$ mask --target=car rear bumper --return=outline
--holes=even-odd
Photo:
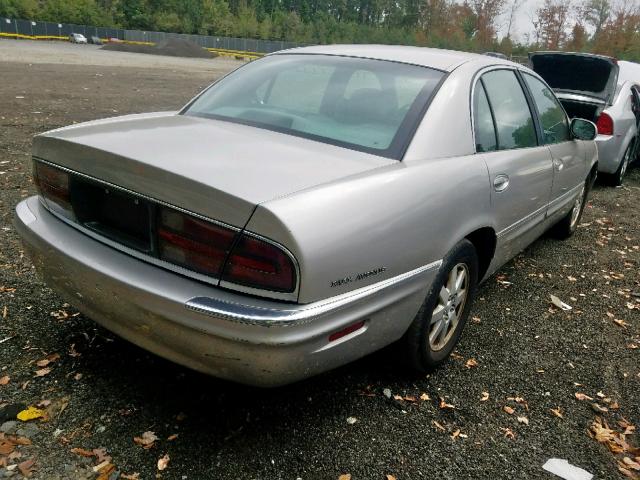
[[[311,376],[355,360],[400,338],[413,320],[441,263],[437,261],[402,275],[325,300],[304,305],[272,301],[241,295],[195,281],[121,253],[85,235],[57,218],[43,207],[37,197],[31,197],[16,206],[15,224],[37,269],[49,286],[82,312],[119,336],[172,361],[214,376],[256,386],[278,386]],[[328,336],[362,320],[366,321],[363,327],[337,340],[330,341]]]
[[[611,174],[615,173],[617,170],[625,150],[624,138],[622,136],[610,135],[598,135],[596,138],[596,143],[598,150],[598,171]]]

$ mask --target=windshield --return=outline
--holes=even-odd
[[[334,56],[289,54],[280,54],[266,57],[242,67],[216,84],[193,102],[183,113],[246,124],[321,141],[397,159],[401,157],[430,98],[444,73],[428,68],[386,61]]]

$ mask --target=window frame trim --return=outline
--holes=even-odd
[[[527,84],[525,75],[528,75],[539,81],[552,92],[566,119],[568,131],[571,132],[570,128],[571,120],[560,100],[558,99],[553,90],[543,79],[534,73],[525,71],[519,71],[520,75],[522,78],[522,82],[525,86],[530,96],[538,118],[539,128],[539,134],[542,141],[542,145],[546,146],[560,144],[574,140],[571,137],[561,142],[549,143],[545,141],[544,129],[542,125],[541,116],[532,93],[528,84]]]
[[[474,154],[480,154],[507,151],[519,150],[531,148],[537,148],[547,146],[542,141],[540,122],[538,114],[527,86],[525,86],[520,67],[508,65],[493,65],[482,68],[474,73],[472,80],[472,86],[470,90],[469,102],[472,140],[474,148]],[[491,112],[496,138],[499,139],[497,126],[493,107],[482,78],[487,73],[501,70],[507,70],[513,72],[522,90],[529,109],[529,112],[532,118],[536,135],[536,145],[518,148],[497,149],[492,152],[478,152],[476,143],[475,132],[475,115],[474,100],[475,90],[479,82],[484,89]],[[500,144],[497,140],[497,148]]]

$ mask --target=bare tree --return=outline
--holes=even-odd
[[[524,0],[511,0],[509,11],[509,16],[507,29],[506,34],[506,38],[511,39],[511,31],[515,15],[520,7],[523,5]]]
[[[571,8],[570,2],[564,2],[561,0],[545,0],[543,5],[536,10],[536,18],[533,22],[539,44],[545,48],[556,50],[560,48],[564,45],[567,39],[567,30]]]
[[[496,31],[496,20],[503,10],[505,0],[471,0],[470,6],[476,18],[476,37],[479,45],[485,47],[491,45],[495,37]]]
[[[611,5],[609,0],[588,0],[582,5],[581,12],[586,23],[594,27],[594,32],[593,36],[595,40],[599,35],[604,25],[609,21],[611,14]]]

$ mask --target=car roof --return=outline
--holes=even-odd
[[[433,48],[409,46],[389,45],[320,45],[290,49],[276,52],[270,55],[295,54],[313,54],[355,57],[399,62],[429,67],[448,72],[469,61],[476,61],[483,65],[506,64],[512,65],[513,62],[489,56],[466,52]]]

